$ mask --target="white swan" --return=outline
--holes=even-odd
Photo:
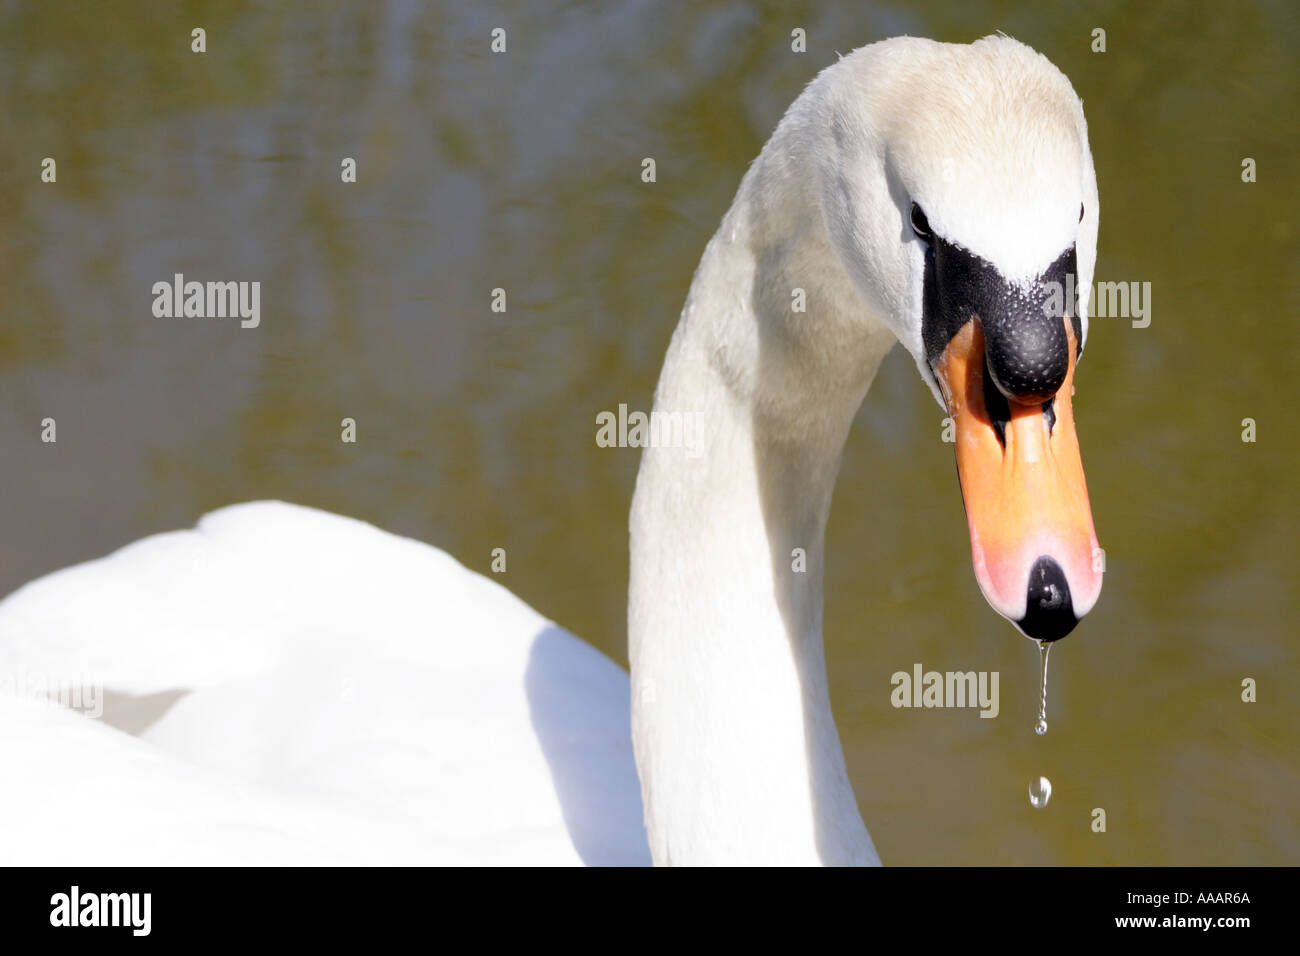
[[[16,771],[0,792],[4,862],[99,863],[255,861],[702,863],[878,863],[853,795],[830,707],[821,637],[823,538],[838,461],[853,417],[886,350],[901,340],[952,420],[977,578],[991,605],[1032,637],[1059,638],[1094,604],[1100,588],[1092,524],[1071,414],[1072,373],[1087,333],[1086,302],[1049,309],[1052,285],[1071,271],[1090,288],[1099,208],[1082,107],[1067,79],[1044,58],[1007,37],[989,37],[966,47],[903,37],[862,48],[823,72],[794,103],[744,180],[698,269],[654,399],[657,412],[701,413],[707,429],[702,456],[667,447],[645,450],[631,512],[630,681],[607,659],[437,550],[339,517],[277,503],[243,504],[206,516],[195,530],[159,536],[25,586],[0,606],[0,760]],[[121,725],[132,701],[158,719],[135,735],[29,698],[22,685],[60,677],[104,682]],[[792,569],[793,549],[805,550],[807,572]],[[804,290],[806,312],[791,310],[794,289]]]

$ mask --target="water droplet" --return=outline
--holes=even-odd
[[[1038,717],[1034,727],[1035,733],[1041,736],[1047,732],[1048,726],[1046,718],[1047,702],[1047,685],[1048,663],[1051,645],[1050,643],[1040,641],[1039,646],[1041,665],[1040,703]]]
[[[1031,805],[1036,808],[1044,808],[1050,799],[1052,788],[1051,782],[1044,776],[1040,776],[1029,783],[1029,797]]]

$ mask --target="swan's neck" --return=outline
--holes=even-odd
[[[668,353],[655,398],[655,412],[699,416],[705,439],[693,448],[655,447],[645,449],[632,506],[629,624],[634,736],[652,850],[658,862],[874,862],[875,854],[851,789],[831,709],[822,639],[824,533],[841,454],[851,421],[893,336],[865,313],[827,240],[812,170],[799,168],[811,144],[800,140],[799,115],[790,114],[746,176],[734,204],[705,252]],[[806,312],[795,312],[796,288],[804,290]]]

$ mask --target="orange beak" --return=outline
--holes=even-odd
[[[1046,405],[1007,403],[987,376],[983,330],[978,317],[966,323],[949,343],[934,368],[955,427],[956,461],[968,521],[975,576],[988,603],[1029,637],[1051,641],[1063,636],[1093,607],[1100,592],[1104,567],[1094,528],[1072,410],[1076,347],[1071,321],[1065,319],[1070,359],[1065,379],[1053,401]],[[996,422],[988,404],[1008,420]]]

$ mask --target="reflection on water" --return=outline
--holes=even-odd
[[[826,629],[833,697],[860,804],[886,862],[1295,862],[1300,855],[1295,697],[1297,598],[1296,424],[1287,387],[1300,366],[1293,141],[1298,14],[1287,4],[1067,13],[1001,3],[797,5],[789,10],[714,1],[678,11],[635,2],[494,10],[481,4],[206,6],[126,18],[58,2],[0,10],[4,109],[0,243],[0,435],[7,492],[0,501],[0,590],[239,500],[275,496],[350,514],[439,545],[485,572],[494,546],[510,550],[508,587],[617,659],[625,661],[626,526],[637,452],[595,446],[595,414],[622,404],[645,409],[694,266],[744,171],[789,101],[836,52],[901,32],[965,41],[1000,28],[1046,52],[1072,79],[1087,109],[1103,204],[1098,278],[1152,283],[1152,324],[1097,319],[1081,371],[1076,412],[1109,579],[1099,606],[1055,654],[1052,736],[1027,734],[1039,675],[1034,648],[988,610],[975,587],[950,448],[939,440],[941,415],[905,355],[892,354],[858,418],[845,455],[829,536]],[[888,675],[924,659],[952,669],[999,670],[1014,704],[991,722],[961,710],[893,710]],[[173,277],[262,282],[262,322],[151,319],[151,285]],[[1031,813],[1020,788],[1045,769],[1059,784],[1049,812]],[[488,31],[506,25],[508,54],[488,53]],[[190,28],[208,29],[208,54],[189,53]],[[39,183],[44,156],[57,158],[58,184]],[[808,53],[790,53],[791,27],[807,29]],[[1242,678],[1259,680],[1259,703],[1240,702]],[[57,445],[40,443],[40,421],[57,419]],[[1258,183],[1239,181],[1244,156],[1258,160]],[[356,419],[358,443],[339,442],[342,418]],[[657,159],[658,183],[639,182],[645,156]],[[357,184],[339,182],[344,157],[357,159]],[[1096,25],[1108,31],[1107,53],[1088,49]],[[1108,832],[1091,832],[1092,808],[1107,810]],[[1257,422],[1257,442],[1241,442],[1242,419]],[[507,312],[490,311],[495,288],[507,290]]]

